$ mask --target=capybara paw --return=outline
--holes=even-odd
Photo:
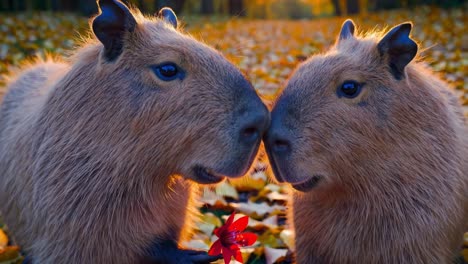
[[[188,254],[189,257],[191,261],[191,263],[196,264],[204,264],[213,262],[222,258],[222,255],[213,256],[209,255],[208,254],[206,251],[192,250],[181,250]]]
[[[222,258],[222,255],[216,256],[212,256],[208,255],[206,251],[189,250],[177,249],[172,249],[167,251],[163,252],[155,256],[147,256],[143,262],[145,264],[207,264]]]
[[[212,256],[208,255],[206,251],[195,250],[187,249],[182,249],[178,247],[176,242],[171,240],[165,241],[158,241],[153,243],[149,248],[146,253],[143,263],[146,264],[188,264],[201,264],[210,263],[219,259],[223,257],[221,255],[217,256]]]

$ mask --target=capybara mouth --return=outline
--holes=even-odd
[[[208,184],[217,183],[223,180],[224,176],[216,173],[212,170],[198,165],[194,167],[194,169],[195,181],[202,184]]]
[[[314,175],[314,176],[304,182],[291,184],[293,188],[297,190],[302,192],[306,192],[311,190],[315,187],[317,186],[317,185],[323,177],[320,175]]]
[[[272,169],[274,177],[275,177],[277,181],[281,183],[285,182],[281,175],[276,161],[271,150],[270,149],[269,145],[265,144],[265,149],[268,157],[269,163]]]
[[[285,182],[285,178],[284,180],[280,173],[279,169],[276,163],[272,158],[270,161],[270,165],[272,169],[274,176],[278,182],[282,183]]]
[[[230,166],[225,167],[223,171],[222,170],[222,175],[229,178],[238,178],[243,176],[247,174],[252,166],[257,156],[257,153],[260,146],[260,141],[255,144],[256,145],[251,148],[247,159],[241,158],[236,161],[237,162],[232,162],[231,161]]]

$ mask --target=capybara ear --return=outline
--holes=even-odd
[[[113,61],[122,53],[124,44],[123,40],[126,32],[133,32],[137,23],[127,6],[118,0],[98,0],[98,5],[101,12],[94,20],[92,24],[92,28],[95,35],[104,46],[105,51],[104,55],[108,61]]]
[[[355,29],[355,25],[353,21],[351,19],[347,19],[342,25],[342,27],[339,36],[338,42],[344,39],[353,38],[354,36]]]
[[[410,32],[412,28],[412,24],[408,22],[396,26],[389,31],[380,41],[377,46],[381,56],[387,56],[387,63],[389,64],[391,72],[397,80],[404,78],[404,69],[409,62],[414,58],[417,53],[418,47],[416,43],[409,37]]]
[[[161,18],[162,19],[166,22],[173,26],[176,30],[177,29],[178,23],[177,17],[173,10],[172,9],[168,7],[165,7],[161,9],[157,15],[157,17]]]

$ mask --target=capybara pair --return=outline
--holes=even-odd
[[[145,17],[116,0],[100,0],[101,13],[93,20],[92,28],[97,40],[90,40],[67,62],[50,60],[31,65],[9,82],[9,90],[0,109],[0,195],[2,216],[32,263],[205,263],[215,259],[200,252],[180,249],[177,243],[190,229],[194,190],[190,181],[205,184],[220,182],[224,176],[236,177],[245,173],[257,151],[260,139],[268,127],[269,114],[241,73],[217,52],[177,31],[177,18],[170,9],[162,9],[157,19]],[[417,53],[417,45],[409,37],[411,24],[400,24],[385,35],[362,38],[355,35],[353,21],[346,21],[335,46],[328,54],[313,57],[302,65],[292,77],[272,112],[272,124],[265,138],[268,153],[278,181],[290,182],[295,189],[292,215],[296,230],[297,261],[302,263],[450,263],[460,242],[466,215],[467,191],[466,130],[460,108],[445,84],[413,60]]]
[[[411,23],[400,24],[384,34],[375,33],[368,36],[356,36],[354,23],[347,19],[334,46],[328,53],[314,56],[298,67],[277,101],[271,115],[271,125],[265,139],[266,148],[276,177],[280,182],[289,182],[294,189],[291,216],[295,228],[297,262],[301,264],[446,264],[453,263],[462,243],[463,232],[467,225],[468,185],[468,133],[460,105],[448,86],[416,60],[418,46],[410,37]]]
[[[145,17],[116,0],[99,0],[100,13],[92,22],[92,29],[97,39],[90,40],[75,52],[69,62],[49,60],[31,65],[10,81],[0,111],[0,207],[2,216],[17,243],[22,247],[30,263],[114,263],[206,263],[218,258],[197,251],[178,249],[178,242],[189,229],[194,211],[192,182],[208,184],[221,181],[225,176],[236,177],[245,174],[255,156],[262,137],[269,124],[269,112],[244,76],[217,51],[177,31],[177,18],[171,9],[162,9],[157,17]]]

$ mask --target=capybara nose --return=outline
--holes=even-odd
[[[290,152],[291,148],[291,144],[289,139],[281,133],[281,131],[270,129],[267,133],[265,137],[265,142],[268,149],[269,149],[275,154],[279,155],[284,154]]]
[[[270,120],[270,115],[266,107],[262,105],[262,107],[253,111],[248,112],[242,123],[240,131],[240,142],[247,144],[253,144],[260,140],[268,129]]]

